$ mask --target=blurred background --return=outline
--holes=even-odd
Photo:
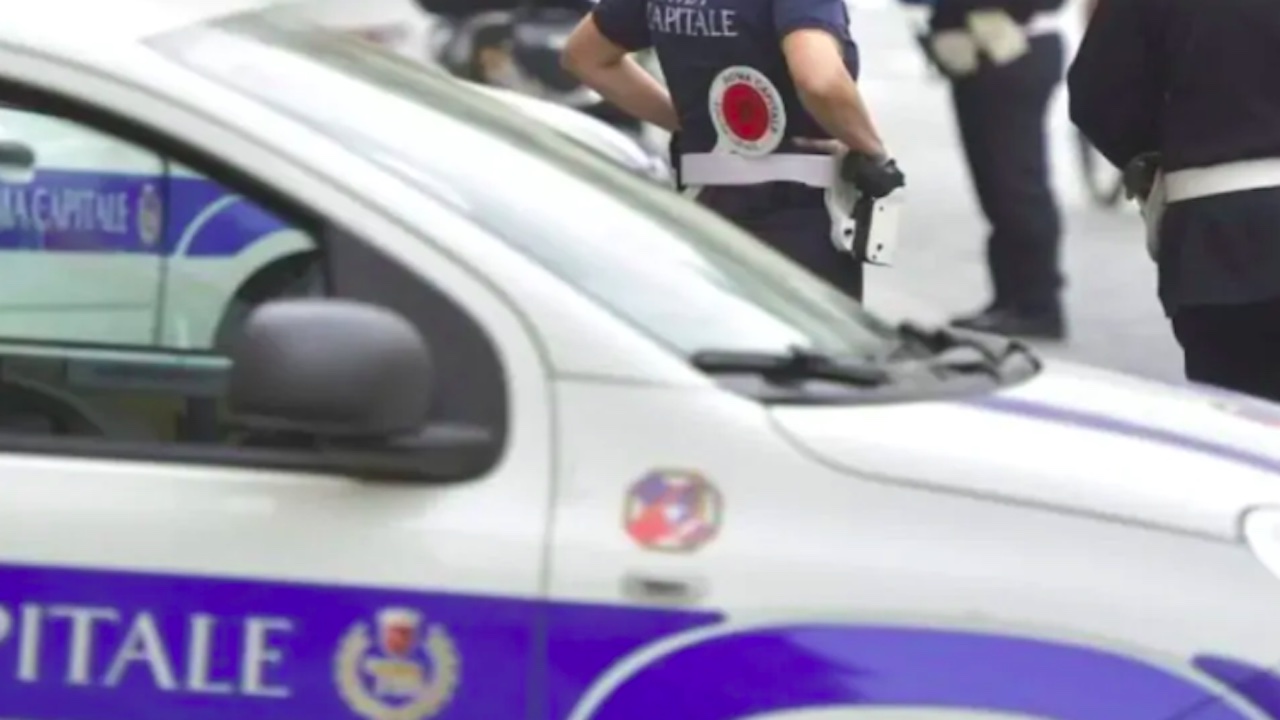
[[[973,197],[957,136],[946,82],[930,74],[913,39],[907,18],[896,1],[857,0],[851,2],[853,31],[863,51],[863,86],[882,132],[907,175],[909,208],[895,268],[870,268],[866,303],[877,312],[895,318],[909,315],[942,321],[950,314],[978,308],[988,296],[984,246],[986,226]],[[1076,358],[1147,376],[1176,381],[1182,377],[1180,354],[1156,297],[1155,267],[1143,246],[1142,225],[1135,207],[1126,201],[1109,210],[1094,202],[1085,189],[1075,131],[1068,118],[1065,87],[1060,85],[1051,118],[1054,178],[1065,226],[1063,246],[1071,340],[1065,345],[1045,345],[1047,354]],[[1073,5],[1065,16],[1070,48],[1079,42],[1083,9]]]
[[[911,318],[935,322],[980,308],[988,296],[984,249],[986,226],[973,195],[957,137],[947,83],[928,69],[913,35],[914,17],[895,0],[850,0],[853,33],[862,48],[863,86],[880,129],[907,176],[907,216],[894,268],[869,268],[866,305],[889,319]],[[1110,208],[1092,199],[1086,189],[1075,131],[1069,121],[1064,86],[1059,86],[1050,124],[1055,184],[1065,225],[1064,252],[1070,342],[1043,346],[1045,352],[1169,381],[1181,379],[1180,355],[1155,296],[1155,266],[1146,254],[1137,210],[1125,200]],[[473,44],[456,42],[458,37],[482,38],[489,29],[458,33],[459,17],[474,22],[478,8],[490,0],[314,0],[325,5],[331,24],[355,27],[370,40],[403,48],[407,54],[454,61],[453,71],[504,75],[501,58],[481,58]],[[1082,9],[1075,0],[1064,12],[1069,47],[1074,48],[1081,34]],[[543,65],[542,76],[555,78],[556,52],[525,60]],[[407,21],[404,10],[415,1],[442,15],[421,14]],[[507,86],[545,96],[560,92],[547,86],[522,89],[518,78]],[[649,132],[650,150],[659,151],[664,139]],[[554,99],[562,106],[572,103],[567,90]],[[496,4],[512,4],[514,0],[492,0]],[[532,41],[550,49],[555,43]]]

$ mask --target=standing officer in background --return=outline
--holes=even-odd
[[[1046,130],[1048,106],[1064,69],[1064,46],[1052,14],[1061,8],[1065,0],[907,0],[912,4],[933,5],[929,35],[922,39],[931,60],[950,80],[957,122],[976,195],[991,228],[987,243],[987,258],[994,294],[991,304],[979,314],[954,321],[956,326],[1007,335],[1053,340],[1065,338],[1066,330],[1060,294],[1063,282],[1059,271],[1061,227],[1058,207],[1051,188]]]
[[[1273,0],[1099,0],[1068,78],[1071,119],[1110,162],[1126,170],[1127,186],[1140,200],[1148,227],[1149,248],[1158,265],[1159,296],[1184,353],[1187,378],[1280,401],[1280,80],[1280,4]]]
[[[857,88],[858,54],[851,37],[845,0],[602,0],[575,30],[565,47],[563,62],[581,81],[630,114],[678,134],[675,163],[681,184],[696,192],[698,199],[853,298],[862,298],[862,261],[836,249],[850,209],[836,200],[836,162],[831,153],[843,156],[844,175],[863,192],[878,198],[903,184],[903,177],[889,158]],[[671,94],[630,59],[628,53],[652,47],[656,52]]]

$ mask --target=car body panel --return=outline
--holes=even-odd
[[[1115,517],[1126,522],[1145,522],[1225,539],[1239,538],[1241,513],[1255,505],[1280,503],[1280,457],[1276,443],[1280,414],[1268,404],[1219,392],[1131,379],[1063,362],[1050,362],[1046,371],[1030,382],[1000,393],[965,401],[848,409],[780,409],[774,412],[780,427],[823,462],[881,477],[910,479],[940,489],[998,495],[1013,500]],[[924,432],[931,440],[927,459],[899,439]],[[1107,497],[1104,507],[1095,502],[1098,497]]]
[[[40,86],[166,132],[171,140],[218,159],[324,216],[463,306],[496,344],[511,397],[510,434],[500,462],[483,476],[452,484],[374,481],[352,474],[271,470],[243,463],[117,457],[93,444],[33,449],[0,432],[0,693],[6,714],[28,720],[243,717],[407,717],[640,718],[663,712],[695,720],[942,716],[1276,720],[1280,633],[1265,619],[1280,600],[1280,582],[1240,538],[1239,515],[1253,505],[1276,503],[1268,426],[1230,414],[1244,404],[1197,389],[1173,390],[1057,362],[1028,382],[984,396],[877,405],[780,407],[726,390],[689,362],[464,217],[447,200],[412,185],[326,135],[128,44],[23,47],[40,35],[35,20],[0,35],[0,77]],[[701,477],[700,515],[644,496],[655,477],[670,490]],[[410,697],[372,682],[379,668],[430,675]],[[413,658],[393,657],[404,609],[420,613]],[[74,0],[49,0],[68,13]]]

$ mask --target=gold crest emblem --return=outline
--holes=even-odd
[[[340,642],[335,658],[335,678],[339,694],[353,712],[369,720],[423,720],[439,714],[451,701],[460,682],[461,659],[452,638],[442,625],[425,623],[420,613],[406,608],[391,608],[378,613],[375,636],[369,622],[358,622],[347,631]]]
[[[148,246],[155,245],[160,239],[163,233],[163,203],[155,186],[149,183],[144,185],[137,201],[136,216],[137,232],[142,242]]]

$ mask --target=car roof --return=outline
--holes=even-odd
[[[69,50],[87,43],[100,47],[117,47],[134,44],[142,38],[220,17],[270,5],[285,5],[294,3],[271,0],[41,0],[23,4],[21,11],[8,14],[0,25],[0,41],[51,51]]]

